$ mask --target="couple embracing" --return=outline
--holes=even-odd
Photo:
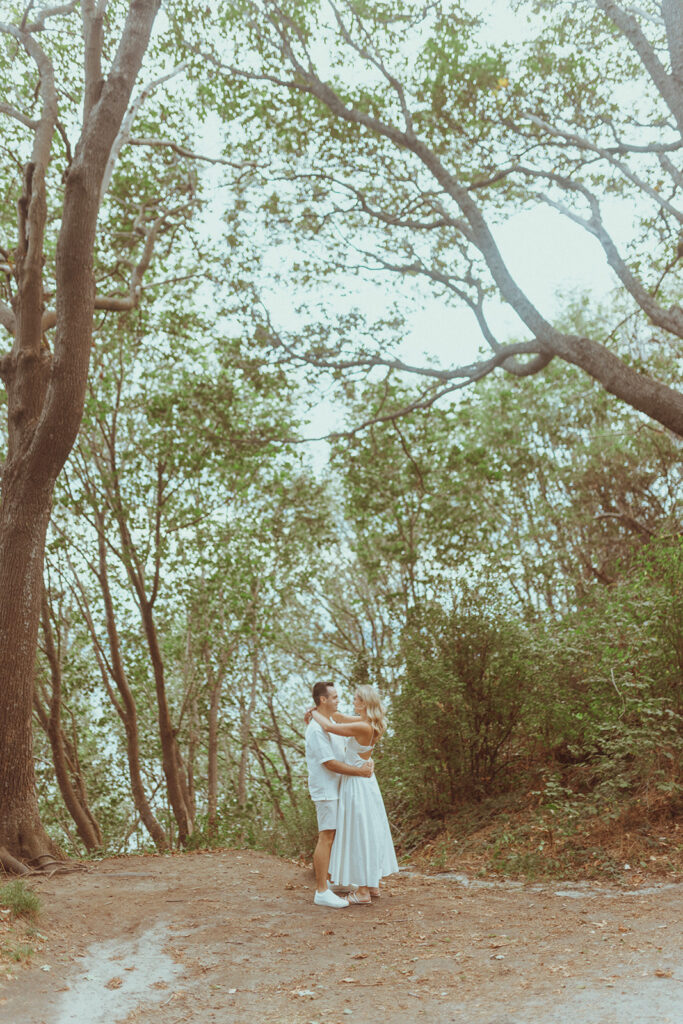
[[[331,908],[370,904],[373,896],[379,896],[380,878],[399,871],[382,797],[373,771],[372,750],[386,728],[384,713],[378,694],[372,686],[358,686],[354,696],[354,716],[337,712],[338,697],[334,684],[322,682],[313,687],[314,710],[307,712],[306,754],[309,776],[309,791],[316,807],[319,835],[313,859],[316,882],[315,904]],[[328,877],[338,886],[356,888],[345,900],[328,888]]]

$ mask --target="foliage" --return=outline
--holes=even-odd
[[[410,811],[420,807],[427,816],[443,814],[461,800],[478,798],[506,784],[501,777],[510,767],[527,705],[533,700],[535,685],[533,663],[522,626],[498,612],[494,595],[464,593],[448,611],[438,606],[414,609],[401,639],[405,670],[402,686],[392,705],[393,736],[389,747],[395,775],[392,781]]]
[[[554,700],[546,704],[547,712],[542,727],[547,741],[553,734],[562,745],[563,755],[575,769],[574,784],[580,789],[576,799],[588,805],[588,811],[618,817],[626,794],[641,803],[666,797],[675,809],[683,794],[683,720],[681,701],[683,621],[681,611],[682,550],[680,539],[663,539],[640,552],[633,564],[616,587],[596,589],[578,611],[556,626],[545,639],[554,660]],[[563,814],[570,809],[564,802]]]

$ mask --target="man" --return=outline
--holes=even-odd
[[[309,791],[316,807],[319,835],[313,858],[313,864],[316,880],[315,904],[331,908],[341,908],[349,905],[347,900],[336,895],[328,886],[328,872],[332,845],[335,838],[340,775],[371,777],[373,769],[372,761],[368,761],[361,767],[354,767],[344,763],[344,739],[328,733],[312,719],[307,726],[305,738]],[[321,682],[313,686],[313,700],[317,710],[327,718],[332,718],[337,709],[338,697],[334,684]]]

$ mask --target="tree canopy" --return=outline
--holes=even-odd
[[[308,231],[312,241],[304,277],[310,284],[325,267],[380,279],[395,274],[422,282],[422,292],[468,309],[488,355],[459,366],[455,342],[452,365],[416,364],[392,353],[391,344],[404,326],[364,342],[359,328],[337,339],[334,327],[311,344],[277,330],[272,343],[311,365],[337,371],[381,366],[426,377],[423,402],[431,402],[501,367],[518,377],[538,373],[556,357],[580,367],[613,394],[675,432],[683,434],[683,400],[678,389],[652,369],[651,351],[680,346],[683,324],[680,302],[680,153],[683,146],[683,46],[679,5],[673,0],[648,4],[637,12],[606,0],[569,5],[539,2],[514,4],[516,17],[528,20],[528,39],[509,43],[495,39],[495,8],[488,19],[469,4],[289,3],[256,0],[233,5],[221,15],[225,40],[240,39],[234,46],[212,45],[189,29],[192,47],[225,81],[216,87],[219,110],[244,124],[245,152],[256,158],[266,140],[276,148],[282,175],[290,184],[272,195],[271,215]],[[520,211],[540,208],[561,214],[595,240],[623,298],[621,319],[638,321],[652,342],[636,353],[628,348],[619,318],[596,326],[590,336],[566,330],[553,310],[545,311],[523,284],[523,256],[506,256],[498,241],[500,228]],[[519,337],[499,337],[489,311],[502,302],[517,314]],[[258,114],[260,129],[248,131]]]

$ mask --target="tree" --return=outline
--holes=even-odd
[[[4,57],[19,61],[24,50],[34,67],[21,98],[26,109],[4,102],[1,111],[33,133],[32,153],[23,170],[23,184],[18,206],[18,239],[15,253],[4,252],[7,293],[11,291],[11,304],[0,305],[0,321],[13,337],[12,349],[0,358],[0,374],[8,395],[8,450],[3,469],[0,511],[0,793],[0,861],[12,870],[23,870],[23,859],[39,867],[58,853],[40,822],[35,792],[31,727],[35,660],[42,599],[44,548],[54,485],[76,438],[84,404],[96,300],[93,273],[95,234],[105,174],[150,38],[160,0],[133,0],[106,13],[107,4],[101,0],[74,2],[41,10],[31,22],[31,3],[17,23],[1,23],[0,34],[8,42]],[[75,112],[60,110],[66,94],[58,88],[55,69],[57,56],[47,32],[54,18],[66,19],[67,29],[73,33],[76,9],[80,9],[84,42],[80,81],[75,86],[83,97],[82,126],[73,152],[66,133]],[[44,308],[49,297],[43,269],[52,252],[47,202],[57,206],[59,223],[54,264],[54,314]],[[5,94],[13,97],[19,69],[9,64]],[[30,106],[33,87],[40,97],[40,112],[35,117]],[[66,147],[58,162],[53,145],[58,132]],[[56,162],[63,163],[63,188],[54,182]],[[48,344],[46,330],[54,325],[54,345]],[[106,57],[112,58],[108,72],[102,72]],[[127,306],[138,301],[134,290]]]
[[[591,336],[573,333],[550,321],[519,283],[519,271],[505,257],[496,238],[500,225],[514,213],[543,206],[559,212],[596,239],[629,305],[628,315],[649,324],[662,348],[683,339],[683,310],[680,305],[681,170],[676,161],[683,145],[683,30],[679,0],[664,0],[635,11],[611,0],[565,5],[546,0],[515,5],[532,18],[529,42],[525,46],[495,45],[486,37],[484,21],[461,4],[370,3],[246,0],[223,14],[227,33],[235,22],[244,22],[255,53],[240,61],[198,39],[194,47],[231,79],[230,100],[250,92],[249,121],[256,109],[279,140],[286,175],[306,205],[297,220],[328,247],[342,231],[362,260],[362,271],[385,276],[390,272],[425,282],[438,294],[469,309],[491,354],[462,367],[413,366],[374,345],[359,345],[357,323],[351,351],[317,334],[307,346],[271,329],[272,342],[292,358],[338,373],[361,367],[382,367],[419,374],[428,380],[421,399],[423,406],[501,367],[520,378],[540,372],[556,357],[576,365],[611,393],[683,437],[683,393],[650,373],[642,355],[619,351],[619,324],[608,324]],[[526,330],[522,340],[507,343],[496,335],[489,313],[492,298],[514,310]],[[610,226],[609,202],[619,202],[635,221],[631,240],[623,246]],[[271,212],[290,223],[286,189],[272,197]],[[336,245],[331,261],[344,270],[357,269]],[[252,133],[253,147],[263,148],[263,129]],[[580,52],[566,42],[579,36],[584,40]]]

